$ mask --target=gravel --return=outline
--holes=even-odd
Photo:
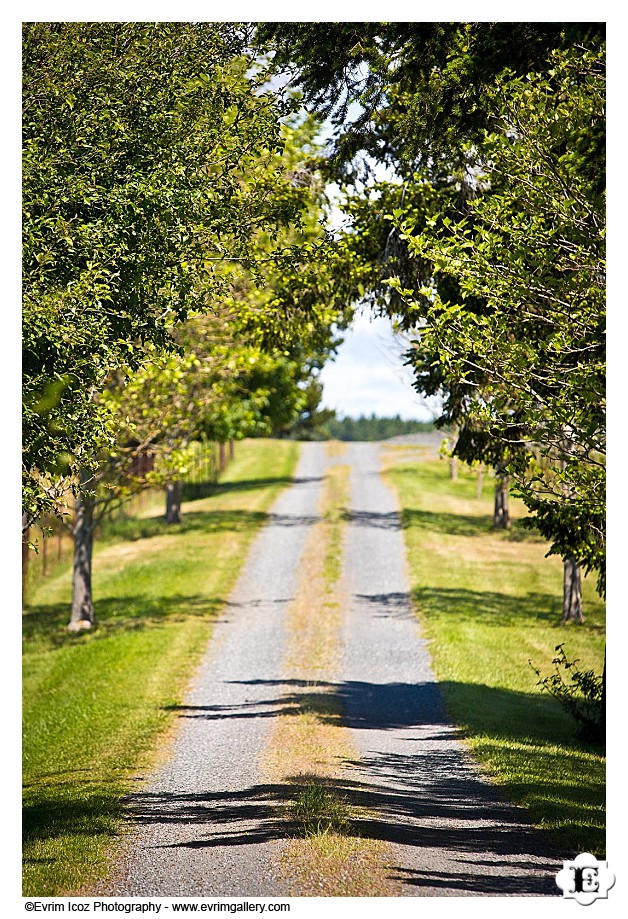
[[[408,896],[558,895],[554,878],[562,863],[540,835],[525,824],[521,811],[504,803],[495,787],[476,769],[446,715],[425,644],[411,609],[401,527],[395,499],[379,475],[379,444],[356,443],[337,461],[351,463],[352,505],[348,515],[347,552],[344,587],[350,596],[343,636],[342,671],[337,687],[358,756],[342,777],[354,801],[370,809],[362,827],[363,835],[388,841],[391,858],[386,870]],[[301,555],[308,532],[315,521],[325,466],[331,463],[323,444],[305,443],[294,483],[273,506],[270,522],[258,536],[235,589],[219,621],[198,672],[180,710],[180,726],[169,761],[145,781],[129,802],[130,815],[135,825],[112,881],[99,893],[114,896],[285,896],[288,888],[281,875],[279,855],[286,828],[281,809],[285,790],[265,783],[260,762],[274,720],[292,689],[285,681],[286,610],[296,590]]]
[[[273,507],[270,522],[260,533],[220,620],[215,623],[212,639],[190,691],[180,710],[180,728],[171,760],[130,800],[130,813],[137,826],[108,895],[117,896],[282,896],[281,878],[271,868],[281,832],[276,789],[262,783],[259,763],[275,713],[282,707],[277,684],[283,674],[286,609],[295,592],[300,558],[308,531],[316,519],[316,509],[321,491],[325,452],[323,444],[310,444],[303,450],[294,485],[283,493]]]
[[[560,895],[554,879],[563,862],[542,837],[525,823],[521,810],[504,803],[495,787],[474,766],[448,717],[431,667],[428,650],[411,607],[402,532],[395,497],[379,476],[379,446],[359,443],[351,451],[353,505],[347,542],[347,585],[350,601],[344,634],[343,682],[339,690],[344,699],[347,722],[361,757],[347,772],[347,779],[354,784],[354,797],[371,808],[374,816],[363,829],[364,833],[390,842],[393,854],[390,875],[405,883],[408,896]]]

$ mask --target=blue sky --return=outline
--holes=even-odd
[[[371,317],[367,314],[357,315],[352,328],[343,335],[344,340],[334,361],[329,361],[322,370],[320,378],[324,385],[323,406],[334,409],[341,416],[357,417],[374,413],[381,417],[400,415],[403,419],[432,420],[433,415],[427,402],[419,397],[411,385],[413,377],[411,372],[403,363],[404,341],[393,333],[390,320],[380,317]]]

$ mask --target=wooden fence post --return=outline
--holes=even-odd
[[[30,527],[26,525],[26,515],[23,515],[22,520],[22,595],[25,596],[28,576],[28,570],[30,554],[29,547],[29,541]]]

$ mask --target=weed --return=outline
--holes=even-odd
[[[554,697],[562,707],[579,725],[579,732],[583,739],[603,744],[605,732],[603,696],[604,688],[604,680],[591,669],[584,671],[577,668],[578,660],[568,660],[563,643],[554,647],[559,656],[553,657],[554,673],[544,678],[530,660],[530,665],[539,678],[537,685]]]
[[[306,785],[300,787],[295,796],[291,808],[291,815],[297,835],[306,838],[335,834],[342,835],[354,835],[350,815],[350,810],[346,800],[331,787],[320,783],[311,782]]]

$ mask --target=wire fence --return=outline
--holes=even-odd
[[[42,518],[24,532],[22,538],[22,592],[26,595],[28,583],[35,578],[48,577],[72,558],[74,547],[72,532],[75,516],[74,504],[70,499],[64,518],[52,517]],[[183,500],[194,500],[205,497],[212,493],[220,476],[234,456],[234,442],[220,443],[207,441],[194,444],[191,462],[187,471],[181,478]],[[156,497],[162,493],[162,489],[146,487],[111,506],[106,515],[107,520],[114,521],[121,518],[141,515],[155,503]],[[142,478],[152,467],[151,457],[147,454],[135,458],[133,474]]]

